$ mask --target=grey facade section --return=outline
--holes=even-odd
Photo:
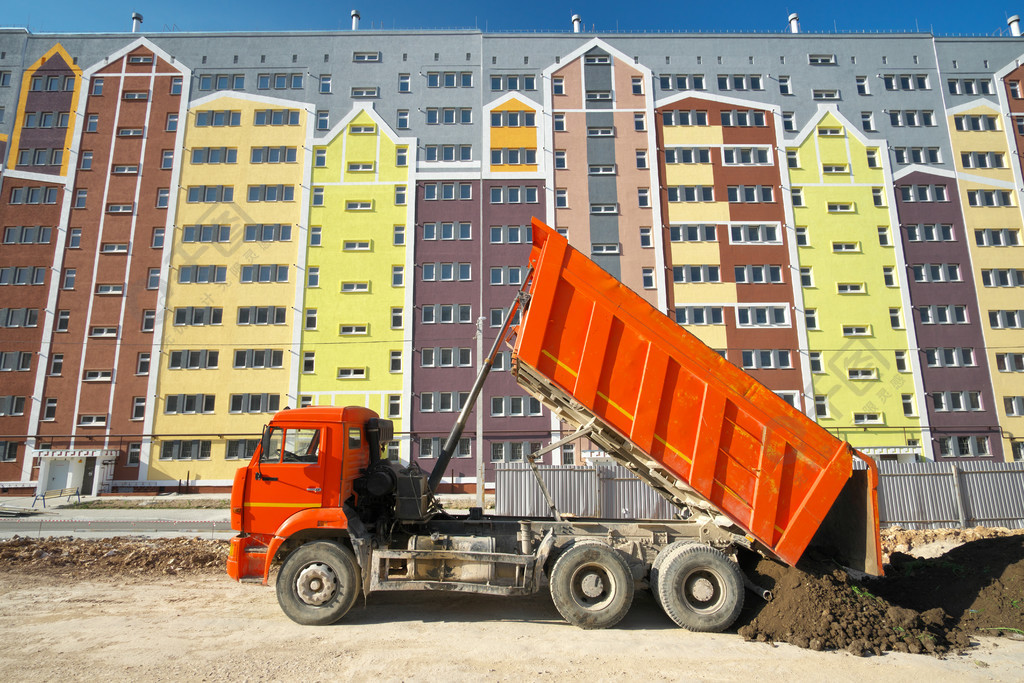
[[[418,32],[394,31],[243,33],[161,33],[33,34],[21,29],[1,29],[0,36],[0,69],[13,72],[10,87],[0,88],[0,103],[7,111],[0,133],[12,133],[22,70],[59,42],[84,69],[143,35],[193,69],[192,98],[211,94],[199,88],[203,75],[244,75],[244,92],[308,101],[335,121],[351,109],[353,88],[378,87],[378,95],[366,98],[391,125],[397,125],[399,111],[409,112],[409,127],[402,133],[417,136],[423,144],[473,144],[473,161],[482,160],[482,123],[476,111],[472,123],[428,125],[425,110],[436,107],[477,108],[507,91],[492,88],[491,76],[533,76],[533,89],[528,91],[521,77],[517,89],[537,100],[542,99],[542,70],[597,36],[590,34],[536,34],[531,36],[490,34],[475,30]],[[797,131],[811,119],[822,100],[814,100],[815,90],[838,90],[839,100],[827,100],[852,122],[860,122],[862,113],[873,113],[873,134],[887,139],[891,147],[940,147],[938,168],[952,169],[953,161],[941,114],[945,108],[980,97],[996,102],[995,94],[950,94],[947,84],[950,78],[990,77],[999,69],[1018,60],[1024,52],[1024,41],[1010,37],[949,38],[922,33],[841,35],[799,34],[757,35],[729,34],[601,34],[600,38],[655,72],[651,90],[656,100],[676,93],[661,87],[659,75],[703,74],[707,92],[733,95],[792,112]],[[718,90],[718,75],[763,75],[763,90]],[[258,88],[259,74],[303,74],[302,88],[280,90]],[[933,111],[936,126],[892,125],[889,111]],[[926,89],[885,90],[883,75],[926,75],[929,83]],[[611,88],[611,69],[604,65],[585,65],[587,89]],[[356,61],[356,53],[381,53],[378,62]],[[779,76],[789,76],[791,94],[780,93]],[[330,93],[320,93],[320,76],[331,76]],[[458,74],[456,87],[444,87],[444,73]],[[399,75],[410,77],[410,92],[399,92]],[[867,94],[857,94],[857,76],[867,77]],[[834,64],[812,64],[812,56],[833,56]],[[429,88],[428,79],[432,73],[442,74],[441,86]],[[462,73],[472,73],[472,87],[461,87]]]

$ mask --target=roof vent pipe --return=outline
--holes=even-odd
[[[143,16],[137,12],[132,12],[132,33],[138,32],[139,28],[143,21]],[[1019,36],[1019,30],[1017,34]]]
[[[580,33],[581,27],[582,17],[578,14],[574,14],[571,19],[573,26],[573,33]]]
[[[355,9],[351,11],[351,30],[354,31],[358,30],[359,27],[360,15],[359,11]]]
[[[790,33],[796,34],[800,32],[799,21],[799,15],[796,13],[792,13],[788,16],[789,28]]]
[[[1011,36],[1017,37],[1021,37],[1020,20],[1020,15],[1013,15],[1006,20],[1010,30]]]

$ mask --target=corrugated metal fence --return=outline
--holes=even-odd
[[[880,462],[879,510],[881,526],[897,525],[913,529],[952,527],[997,526],[1024,528],[1024,463],[994,463],[967,461],[957,462],[899,464]],[[625,468],[617,465],[592,466],[539,466],[539,470],[560,512],[579,516],[618,519],[636,518],[657,519],[671,518],[675,508]],[[515,516],[548,516],[548,506],[528,465],[499,465],[496,469],[496,514]]]

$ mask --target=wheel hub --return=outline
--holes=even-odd
[[[695,580],[691,586],[691,592],[695,599],[702,602],[706,602],[712,599],[714,595],[714,586],[708,579],[703,577]]]
[[[320,563],[314,563],[305,567],[296,578],[296,592],[298,596],[304,603],[315,606],[322,605],[335,595],[337,587],[337,577],[335,573],[328,565]]]
[[[604,582],[601,576],[596,573],[591,572],[583,577],[580,586],[582,593],[589,598],[593,599],[601,596],[604,591]]]

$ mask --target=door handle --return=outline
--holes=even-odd
[[[305,489],[307,492],[316,493],[320,493],[322,489],[318,487],[310,487]]]

